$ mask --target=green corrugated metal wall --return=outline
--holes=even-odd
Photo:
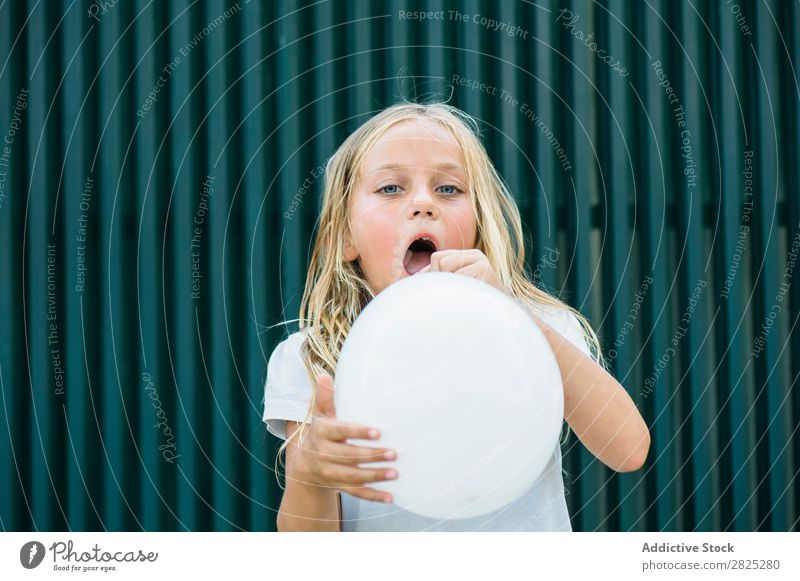
[[[0,328],[0,526],[4,530],[273,530],[281,492],[271,468],[278,443],[260,423],[266,361],[286,329],[270,325],[297,316],[321,183],[313,175],[351,130],[399,97],[447,97],[480,120],[491,156],[517,198],[530,239],[527,256],[540,281],[590,317],[619,378],[637,402],[652,431],[653,446],[644,470],[614,475],[572,438],[564,450],[570,511],[575,530],[792,530],[798,526],[800,334],[794,332],[800,295],[791,251],[798,242],[800,9],[796,2],[397,2],[124,2],[0,2],[0,7]],[[420,22],[401,18],[400,11],[443,10],[445,19]],[[453,75],[498,87],[495,92],[458,85],[451,90]],[[491,30],[476,14],[520,28]]]

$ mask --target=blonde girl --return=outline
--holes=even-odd
[[[340,350],[353,322],[373,297],[397,280],[426,271],[454,272],[481,280],[518,301],[542,329],[556,356],[564,383],[565,420],[586,448],[611,469],[624,472],[642,467],[650,445],[649,431],[625,389],[606,371],[597,336],[581,313],[534,285],[525,270],[522,223],[514,199],[493,166],[479,138],[478,124],[467,114],[445,103],[421,104],[402,102],[375,115],[350,135],[327,162],[321,213],[299,316],[299,330],[280,343],[271,356],[266,377],[264,421],[271,432],[284,440],[277,457],[285,452],[286,484],[277,519],[278,530],[333,531],[571,530],[561,470],[561,454],[558,445],[542,477],[519,499],[491,514],[476,518],[438,521],[417,516],[392,504],[391,494],[365,485],[399,477],[392,467],[370,468],[369,463],[397,459],[397,450],[350,445],[348,439],[379,439],[378,428],[338,422],[333,403],[333,379]]]

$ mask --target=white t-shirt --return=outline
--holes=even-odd
[[[341,494],[342,528],[343,532],[370,531],[572,531],[567,508],[561,471],[562,466],[560,449],[557,445],[549,462],[540,478],[518,499],[494,512],[470,519],[440,520],[420,516],[393,505],[360,499],[345,493]],[[301,348],[306,334],[305,330],[292,334],[276,346],[269,360],[265,392],[263,420],[271,433],[282,439],[286,439],[285,426],[286,419],[302,423],[308,412],[313,388],[301,358]],[[547,306],[539,306],[534,312],[548,324],[588,355],[590,351],[584,339],[579,322],[572,312]]]

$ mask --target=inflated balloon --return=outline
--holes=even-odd
[[[355,321],[342,348],[335,376],[334,402],[338,420],[380,428],[380,440],[349,440],[350,444],[393,448],[399,453],[396,461],[364,463],[363,468],[396,467],[398,480],[373,482],[367,486],[392,493],[395,505],[420,515],[440,519],[469,518],[492,512],[522,496],[537,480],[555,451],[563,416],[563,386],[556,359],[542,331],[516,302],[488,284],[458,273],[427,272],[397,281],[377,295]]]

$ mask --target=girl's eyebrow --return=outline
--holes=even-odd
[[[380,171],[398,169],[408,169],[408,166],[400,164],[394,163],[387,163],[375,169],[372,173],[375,173]],[[435,169],[440,170],[463,170],[462,166],[456,163],[449,162],[445,162],[434,166]]]

